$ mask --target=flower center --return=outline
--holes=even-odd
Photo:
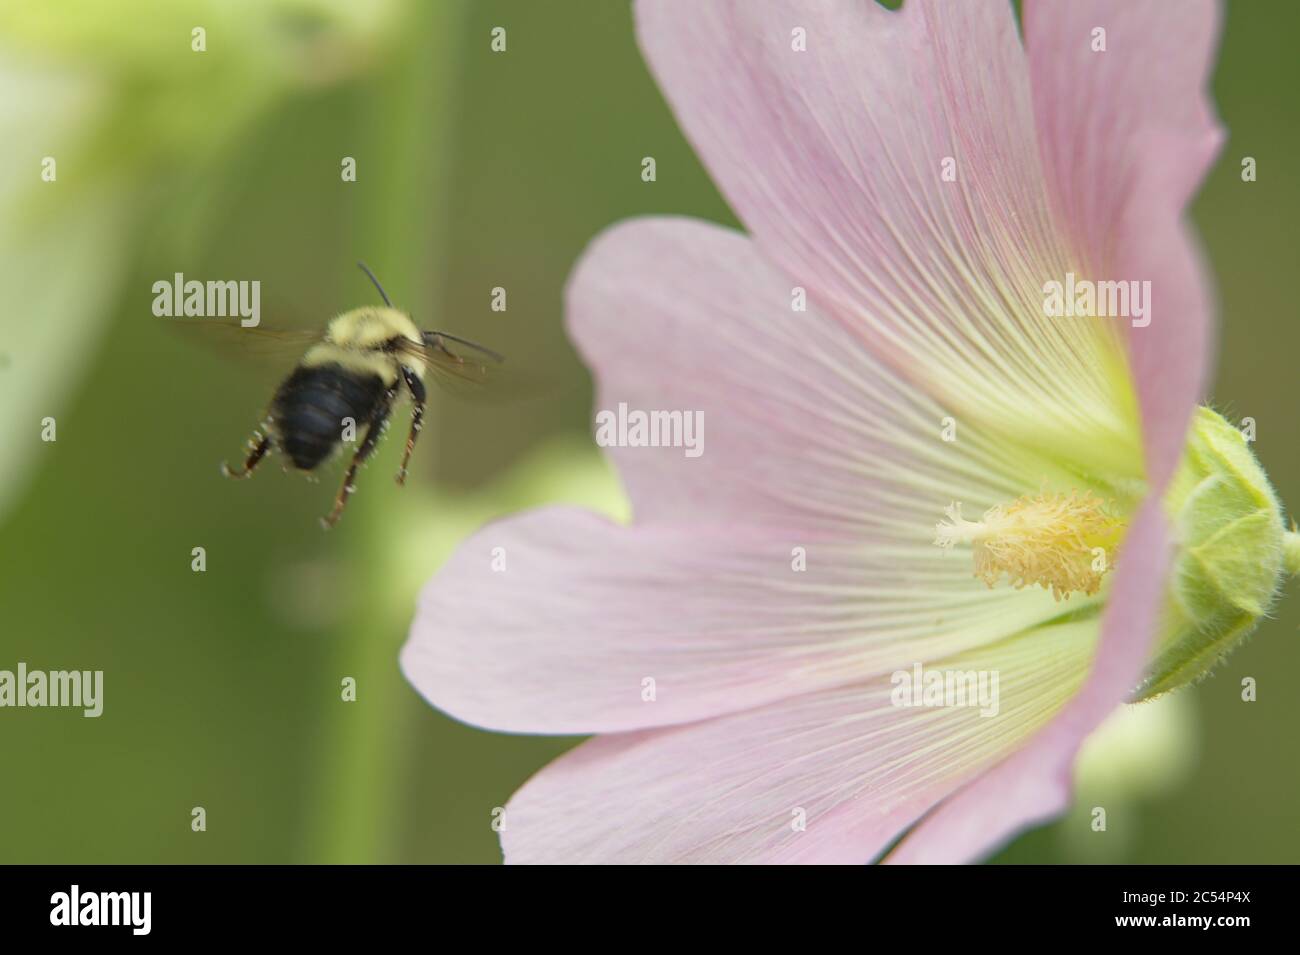
[[[1104,501],[1088,492],[1071,491],[1067,493],[1045,493],[1024,497],[989,509],[980,521],[963,520],[959,501],[945,509],[947,519],[937,524],[935,544],[949,551],[959,542],[972,544],[975,575],[992,588],[1004,574],[1017,590],[1033,583],[1048,589],[1058,601],[1078,591],[1090,596],[1099,590],[1103,576],[1112,568],[1114,554],[1123,536],[1125,526]]]

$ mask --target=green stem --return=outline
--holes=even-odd
[[[407,581],[395,564],[393,535],[400,536],[414,501],[395,498],[423,493],[416,481],[401,491],[383,479],[392,447],[368,469],[374,488],[352,501],[341,532],[349,534],[350,579],[356,589],[355,611],[341,624],[343,644],[329,671],[335,694],[320,729],[322,773],[315,790],[314,816],[307,825],[309,860],[322,863],[392,862],[400,851],[402,761],[408,718],[418,700],[399,672],[397,657],[411,620],[416,584]],[[377,268],[399,307],[430,307],[444,278],[446,152],[450,143],[464,8],[460,2],[416,4],[403,28],[407,41],[393,51],[392,66],[367,93],[369,124],[358,133],[385,160],[381,169],[370,163],[371,175],[381,180],[357,221],[355,248]],[[357,702],[340,702],[337,683],[344,675],[356,678]],[[427,418],[422,440],[426,446],[434,440],[433,418]]]

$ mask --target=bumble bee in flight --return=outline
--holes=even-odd
[[[330,513],[321,520],[326,529],[335,525],[354,489],[357,471],[375,449],[396,403],[405,394],[412,402],[412,419],[396,481],[404,485],[411,454],[421,429],[427,396],[426,373],[447,382],[479,383],[488,376],[489,362],[500,363],[504,357],[482,346],[444,332],[420,330],[409,315],[394,308],[375,275],[362,263],[358,263],[380,294],[385,307],[361,307],[332,318],[323,334],[309,332],[305,338],[293,333],[252,327],[235,331],[308,347],[294,370],[278,387],[260,429],[253,434],[243,467],[236,469],[223,462],[223,474],[240,480],[248,477],[271,450],[279,450],[302,472],[312,472],[336,450],[350,427],[353,434],[365,429],[364,437],[354,452]]]

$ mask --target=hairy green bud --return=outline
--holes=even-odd
[[[1286,532],[1279,501],[1243,434],[1212,410],[1200,407],[1192,420],[1187,449],[1164,499],[1177,549],[1156,651],[1135,699],[1148,698],[1202,678],[1248,635],[1269,610],[1287,573],[1300,568],[1300,535]]]

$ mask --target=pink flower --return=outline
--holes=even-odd
[[[539,772],[508,803],[502,841],[507,861],[872,861],[903,836],[888,861],[967,861],[1068,804],[1072,761],[1081,742],[1140,682],[1162,604],[1172,547],[1159,496],[1177,465],[1206,373],[1211,321],[1205,277],[1182,214],[1222,139],[1204,93],[1218,28],[1211,0],[1027,2],[1022,41],[1007,0],[909,0],[895,13],[870,0],[641,0],[635,9],[641,46],[680,122],[749,234],[679,217],[636,220],[609,229],[585,253],[566,290],[570,333],[598,377],[597,408],[694,411],[707,426],[699,458],[675,448],[611,448],[636,516],[627,528],[575,509],[544,509],[487,527],[466,542],[426,590],[401,662],[409,679],[432,704],[467,723],[511,732],[598,735]],[[991,507],[1030,508],[1033,495],[1077,506],[1076,491],[1111,503],[1124,534],[1115,569],[1092,594],[1039,561],[1047,544],[1029,534],[1030,558],[996,557],[992,574],[1023,572],[1023,589],[976,579],[969,555],[933,546],[934,526],[955,501],[973,518]],[[1045,283],[1068,276],[1150,281],[1150,319],[1053,317],[1044,311]],[[898,671],[996,672],[1001,696],[996,716],[970,706],[898,706]],[[506,572],[491,569],[496,547],[506,555]]]

